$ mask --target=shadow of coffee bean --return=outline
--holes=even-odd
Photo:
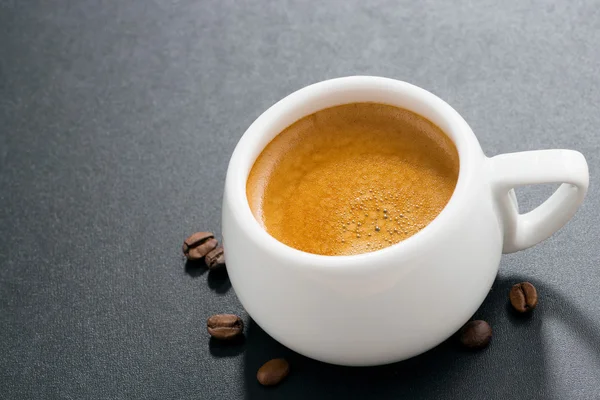
[[[186,274],[193,278],[197,278],[201,276],[209,270],[203,260],[193,261],[187,260],[185,263],[184,270]]]
[[[244,335],[241,335],[233,339],[225,341],[221,340],[218,340],[214,338],[210,338],[209,345],[210,352],[212,356],[219,357],[234,357],[241,354],[245,348],[246,339]]]
[[[219,294],[224,294],[228,292],[231,287],[231,283],[228,276],[227,270],[224,267],[219,269],[210,271],[208,276],[207,281],[209,288],[213,290]]]

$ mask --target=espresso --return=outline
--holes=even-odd
[[[269,143],[256,160],[250,172],[246,189],[251,211],[267,232],[282,243],[306,252],[324,255],[349,255],[375,251],[399,242],[413,235],[430,223],[447,204],[455,188],[459,171],[458,153],[452,141],[432,122],[408,110],[378,103],[354,103],[325,109],[301,119],[284,130]]]

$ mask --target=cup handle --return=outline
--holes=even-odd
[[[551,150],[530,151],[500,155],[490,158],[491,182],[491,187],[499,208],[501,218],[504,224],[504,236],[503,253],[511,253],[528,248],[548,238],[571,219],[583,201],[589,185],[589,177],[588,166],[584,156],[577,151],[557,149]],[[513,189],[518,186],[544,183],[563,183],[543,204],[529,212],[524,214],[519,214],[515,195]]]

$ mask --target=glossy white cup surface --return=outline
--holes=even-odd
[[[255,322],[274,338],[289,348],[314,359],[341,365],[376,365],[400,361],[427,351],[452,335],[471,317],[484,300],[496,276],[502,252],[514,252],[537,244],[559,229],[574,215],[586,193],[589,180],[587,164],[581,153],[571,150],[543,150],[508,154],[487,158],[468,124],[450,105],[429,92],[405,82],[380,77],[354,76],[325,81],[303,88],[281,100],[266,111],[246,130],[231,158],[226,178],[223,209],[223,233],[229,277],[239,299]],[[399,243],[378,251],[350,256],[325,256],[306,253],[283,244],[268,234],[252,214],[246,196],[246,183],[252,165],[265,146],[279,133],[300,118],[329,107],[356,102],[376,102],[404,108],[421,115],[439,126],[457,146],[460,162],[460,170],[456,188],[448,204],[432,222],[418,233]],[[519,214],[513,187],[541,183],[563,183],[549,199],[531,212]]]

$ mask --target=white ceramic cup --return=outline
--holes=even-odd
[[[587,163],[582,154],[571,150],[540,150],[486,157],[470,127],[452,107],[428,91],[404,82],[380,77],[356,76],[329,80],[308,86],[286,97],[264,112],[247,130],[239,142],[231,158],[226,179],[223,209],[223,234],[230,280],[240,301],[255,322],[276,340],[303,355],[326,362],[345,365],[375,365],[399,361],[425,352],[451,336],[474,314],[488,293],[497,273],[501,254],[525,249],[549,237],[573,216],[586,194],[589,180]],[[275,136],[300,118],[329,107],[356,102],[377,102],[404,108],[421,115],[440,127],[455,144],[459,154],[460,170],[456,188],[448,204],[432,222],[418,233],[399,243],[375,252],[349,256],[326,256],[306,253],[283,244],[268,234],[254,217],[247,201],[246,184],[250,169],[260,153]],[[519,214],[513,187],[541,183],[563,183],[551,197],[531,212]]]

